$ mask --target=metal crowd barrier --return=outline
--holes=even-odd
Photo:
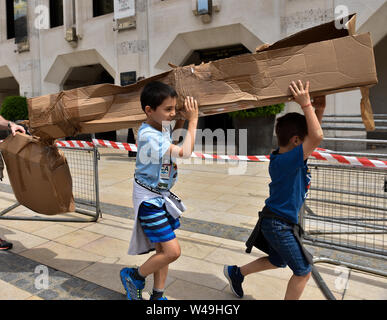
[[[315,264],[320,263],[328,263],[387,277],[387,170],[382,168],[372,168],[348,165],[336,165],[324,163],[320,161],[310,161],[308,165],[311,171],[312,179],[308,197],[305,202],[304,209],[300,217],[300,222],[305,232],[303,243],[315,247],[320,247],[314,259]],[[317,284],[327,299],[336,299],[316,269],[314,268],[312,274]],[[366,154],[371,158],[375,154]]]
[[[322,126],[323,130],[351,131],[364,131],[365,129],[362,118],[361,114],[349,114],[345,115],[337,114],[332,114],[328,115],[324,115],[324,118],[322,122]],[[375,128],[374,132],[387,132],[387,114],[375,114],[374,117]]]
[[[55,216],[36,215],[32,216],[20,216],[12,215],[4,216],[21,205],[17,202],[0,212],[0,219],[13,220],[49,221],[60,222],[95,222],[102,216],[100,206],[99,194],[98,165],[99,156],[98,149],[94,147],[86,148],[77,148],[59,147],[63,152],[68,162],[72,178],[73,188],[73,193],[76,207],[75,211],[77,214],[72,213],[62,214]]]

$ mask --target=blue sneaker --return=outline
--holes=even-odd
[[[127,299],[130,300],[143,300],[142,297],[142,290],[144,289],[145,285],[145,281],[135,279],[134,274],[135,276],[135,268],[124,268],[120,271],[120,275],[121,281],[126,291]]]
[[[150,300],[169,300],[164,296],[164,292],[152,290],[154,291],[151,293],[150,294]]]
[[[230,286],[231,290],[237,297],[242,298],[244,294],[242,287],[242,283],[244,279],[243,275],[239,274],[241,273],[236,271],[238,271],[238,267],[236,265],[234,266],[229,266],[225,265],[224,268],[224,274],[227,279],[228,279]]]
[[[151,295],[150,300],[168,300],[165,296],[157,297],[159,298],[154,298],[153,295]]]

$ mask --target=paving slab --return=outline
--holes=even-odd
[[[2,280],[0,280],[0,300],[26,300],[30,299],[33,295],[32,294],[6,282]]]
[[[10,252],[0,252],[0,294],[4,291],[9,292],[9,299],[46,299],[50,300],[81,299],[125,299],[124,291],[119,278],[119,271],[124,267],[142,265],[153,253],[131,257],[127,252],[134,222],[131,196],[134,161],[127,159],[127,152],[105,152],[101,150],[99,169],[102,216],[96,223],[80,223],[0,220],[0,236],[13,242],[15,248]],[[268,182],[267,163],[249,163],[244,174],[229,176],[229,169],[237,166],[228,164],[208,164],[200,161],[192,164],[179,163],[179,180],[174,191],[182,197],[188,208],[181,221],[181,228],[176,231],[182,250],[182,256],[169,266],[165,295],[170,299],[217,300],[240,300],[231,293],[228,282],[223,274],[223,264],[241,265],[263,256],[262,252],[254,249],[251,254],[246,254],[244,244],[257,220],[257,213],[268,193]],[[386,300],[387,279],[351,270],[345,286],[338,286],[338,274],[335,266],[321,263],[316,266],[337,299],[377,299]],[[246,300],[283,300],[288,281],[292,274],[289,268],[266,271],[246,277],[244,287]],[[0,210],[15,202],[7,177],[0,186]],[[34,286],[37,275],[34,270],[39,266],[47,267],[50,275],[50,286],[46,289],[38,289]],[[303,300],[325,299],[317,285],[311,277],[302,296]],[[20,205],[8,215],[32,216],[33,212]],[[149,293],[152,289],[153,277],[147,277],[144,298],[149,298]]]

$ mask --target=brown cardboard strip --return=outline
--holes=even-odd
[[[365,87],[361,87],[363,88],[360,88],[362,97],[361,102],[361,114],[364,125],[366,129],[366,131],[374,131],[375,129],[375,125],[374,121],[373,112],[370,101],[369,96],[369,88]]]

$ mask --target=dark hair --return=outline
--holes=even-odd
[[[177,97],[177,94],[174,88],[173,88],[168,85],[158,81],[154,81],[145,85],[145,86],[141,94],[141,105],[144,112],[146,106],[150,106],[154,110],[163,103],[164,100],[169,97],[173,98]]]
[[[298,136],[303,141],[308,132],[306,120],[305,116],[295,112],[289,113],[277,119],[277,123],[275,129],[278,141],[278,146],[287,146],[290,140],[293,136]]]

